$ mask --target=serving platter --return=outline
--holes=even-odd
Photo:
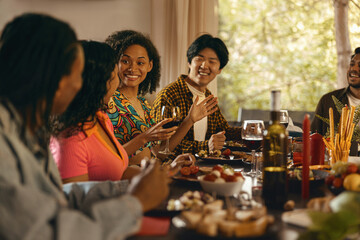
[[[199,182],[198,177],[199,176],[203,174],[201,173],[193,174],[186,176],[182,175],[180,172],[175,175],[171,177],[173,178],[173,179],[182,181],[191,182]]]
[[[146,213],[146,216],[168,216],[173,217],[179,214],[183,211],[199,208],[204,204],[211,202],[215,200],[211,195],[203,191],[197,191],[199,190],[191,191],[189,190],[178,197],[172,198],[167,201],[162,202],[158,207],[151,211]]]
[[[315,190],[325,184],[325,179],[329,174],[329,172],[324,170],[311,170],[313,173],[314,178],[309,181],[309,184],[310,190]],[[289,191],[292,192],[301,192],[302,185],[302,181],[297,179],[298,178],[289,178]]]
[[[173,179],[182,181],[191,182],[199,182],[198,177],[205,174],[210,173],[212,171],[212,167],[208,167],[202,166],[203,167],[199,167],[199,172],[198,172],[195,174],[191,174],[186,176],[181,174],[180,171],[172,177]]]
[[[239,239],[260,240],[273,240],[278,239],[276,229],[273,225],[269,225],[266,230],[266,232],[262,235],[258,236],[238,237],[227,237],[223,235],[219,234],[216,236],[207,236],[199,233],[192,229],[188,228],[186,220],[180,215],[178,215],[172,218],[172,224],[177,228],[182,229],[180,233],[181,235],[181,239],[194,240],[202,239],[207,240],[231,240]]]
[[[246,146],[241,143],[238,142],[226,141],[224,145],[223,150],[228,149],[230,149],[232,151],[241,151],[248,152],[249,150]]]
[[[208,162],[219,164],[224,164],[239,163],[243,162],[243,158],[236,158],[233,156],[226,157],[222,155],[218,156],[219,157],[213,156],[202,157],[197,154],[195,154],[195,157],[198,159]]]

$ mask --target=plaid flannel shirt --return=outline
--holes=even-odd
[[[208,142],[211,136],[212,135],[222,131],[226,131],[226,138],[232,140],[241,140],[241,128],[237,127],[230,127],[228,123],[221,113],[220,108],[215,112],[208,116],[208,126],[205,138],[205,141],[194,141],[194,130],[192,126],[189,131],[180,144],[176,147],[175,151],[176,155],[183,153],[197,153],[201,150],[208,150]],[[181,75],[177,80],[163,89],[158,93],[152,108],[151,115],[154,116],[156,122],[160,122],[162,120],[161,113],[161,108],[163,105],[176,106],[180,107],[181,116],[181,120],[184,120],[188,113],[193,103],[193,95],[189,89],[185,81],[188,75]],[[211,93],[207,88],[205,94],[207,98]],[[172,116],[165,116],[170,118]]]

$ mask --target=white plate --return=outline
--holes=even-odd
[[[354,163],[360,165],[360,157],[354,156],[349,156],[348,161],[349,162]]]
[[[210,162],[223,164],[232,163],[243,162],[243,158],[233,158],[235,157],[231,155],[230,158],[226,158],[222,156],[222,155],[218,157],[210,156],[205,157],[201,157],[197,154],[195,154],[195,157],[204,161]]]
[[[217,194],[221,196],[232,196],[232,195],[240,193],[242,189],[242,187],[244,183],[244,179],[238,178],[242,180],[239,180],[235,182],[222,182],[224,183],[213,182],[202,180],[206,176],[204,175],[198,177],[200,184],[205,192],[211,193],[215,192]]]

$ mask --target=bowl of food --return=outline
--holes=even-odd
[[[215,193],[221,196],[231,196],[241,192],[244,181],[244,178],[240,172],[236,172],[230,167],[225,168],[220,165],[216,165],[210,173],[198,177],[200,183],[204,191],[211,193]]]
[[[332,169],[329,175],[325,178],[325,182],[328,187],[330,190],[334,195],[338,195],[339,194],[345,190],[352,191],[356,191],[360,192],[360,166],[355,163],[345,162],[337,162],[332,165]]]

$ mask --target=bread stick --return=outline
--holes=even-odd
[[[349,120],[347,132],[347,135],[352,132],[351,129],[351,128],[353,121],[355,111],[355,107],[353,106],[351,106],[351,108],[349,116]]]
[[[329,114],[330,128],[330,142],[333,143],[334,143],[334,119],[333,114],[333,110],[330,106],[329,110]]]
[[[329,107],[329,114],[330,136],[330,141],[328,142],[323,138],[325,144],[329,151],[330,156],[332,160],[331,162],[332,164],[338,161],[347,162],[352,138],[355,126],[353,122],[355,111],[355,107],[353,106],[350,107],[346,106],[342,108],[341,115],[339,121],[338,130],[335,135],[334,122],[333,113],[333,109]],[[334,133],[336,138],[334,140]]]
[[[341,115],[340,130],[340,136],[339,136],[341,140],[341,136],[345,135],[344,134],[344,127],[345,121],[346,107],[343,107],[342,110]]]

